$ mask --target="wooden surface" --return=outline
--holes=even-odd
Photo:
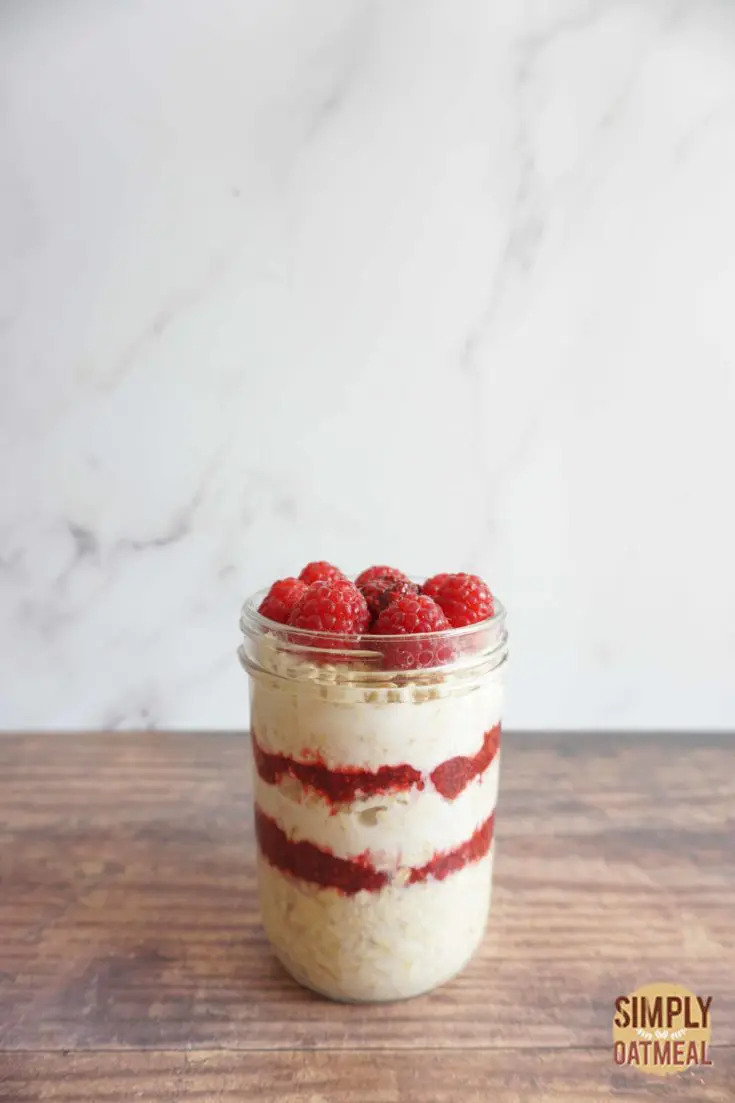
[[[39,1100],[90,1101],[280,1100],[297,1103],[409,1101],[592,1102],[615,1097],[734,1102],[735,1091],[735,740],[710,737],[505,737],[493,913],[483,949],[464,975],[431,996],[393,1005],[353,1007],[332,1004],[298,988],[272,959],[257,917],[246,746],[242,735],[0,736],[0,1101],[14,1103]],[[612,1066],[611,1027],[615,997],[653,980],[672,980],[712,999],[714,1067],[661,1081]]]

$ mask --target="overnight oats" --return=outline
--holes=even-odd
[[[297,578],[282,579],[244,604],[240,660],[250,675],[252,747],[259,892],[263,924],[276,955],[297,981],[331,998],[353,1002],[404,999],[435,988],[457,974],[472,957],[484,934],[491,898],[494,814],[497,801],[503,664],[507,653],[504,609],[481,579],[467,574],[441,574],[420,583],[389,567],[371,567],[352,582],[329,563],[310,563]]]

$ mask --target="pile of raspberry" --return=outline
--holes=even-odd
[[[304,630],[330,633],[342,638],[332,646],[344,647],[345,640],[369,635],[401,638],[379,643],[387,666],[397,669],[438,665],[451,661],[453,648],[450,642],[429,639],[409,640],[403,638],[445,632],[450,629],[468,626],[492,617],[494,610],[493,596],[485,582],[477,576],[464,573],[443,573],[432,576],[419,586],[400,570],[385,565],[373,566],[361,572],[353,582],[340,569],[325,561],[315,561],[303,568],[298,577],[289,577],[275,582],[259,606],[259,613],[272,621]],[[325,641],[317,646],[330,646]]]

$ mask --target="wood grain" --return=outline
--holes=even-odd
[[[276,1050],[341,1051],[306,1059],[304,1084],[340,1069],[356,1100],[398,1098],[395,1079],[425,1065],[411,1050],[437,1050],[438,1099],[459,1099],[454,1079],[464,1068],[503,1085],[514,1070],[570,1070],[565,1099],[591,1101],[610,1081],[610,1040],[614,998],[644,983],[667,978],[713,998],[714,1044],[735,1045],[735,956],[732,934],[735,911],[735,741],[710,737],[505,737],[497,834],[496,889],[490,927],[481,952],[463,976],[427,998],[384,1006],[346,1007],[324,1001],[294,985],[271,957],[257,915],[245,736],[152,733],[147,735],[7,736],[0,738],[0,1057],[30,1093],[56,1077],[55,1094],[19,1095],[7,1098],[79,1098],[90,1069],[99,1068],[104,1100],[120,1097],[126,1068],[164,1085],[154,1099],[187,1098],[188,1087],[165,1087],[197,1067],[202,1076],[263,1076],[268,1066],[289,1076],[302,1059]],[[189,1050],[184,1058],[171,1054],[83,1055],[82,1050]],[[372,1095],[360,1086],[364,1068],[384,1077]],[[323,1087],[297,1087],[288,1099],[322,1099]],[[719,1099],[713,1069],[706,1076],[711,1100]],[[732,1070],[732,1053],[721,1049],[721,1067]],[[393,1053],[388,1057],[349,1053],[374,1049]]]
[[[413,1103],[605,1103],[614,1098],[629,1103],[639,1100],[667,1100],[678,1103],[733,1103],[735,1078],[735,1049],[717,1050],[713,1067],[702,1073],[691,1071],[661,1080],[612,1067],[607,1050],[560,1051],[503,1049],[462,1051],[385,1051],[378,1060],[367,1052],[244,1052],[55,1054],[13,1054],[0,1069],[0,1100],[4,1103],[133,1103],[250,1103]]]

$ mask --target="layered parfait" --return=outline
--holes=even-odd
[[[264,927],[277,956],[298,981],[330,997],[345,1000],[386,1000],[410,997],[438,986],[462,970],[482,939],[490,905],[494,818],[498,789],[502,669],[506,654],[505,612],[484,581],[466,573],[445,573],[420,581],[386,565],[370,567],[352,580],[327,562],[313,562],[296,577],[281,579],[245,604],[240,622],[245,638],[239,654],[251,677],[251,733],[260,902]]]

